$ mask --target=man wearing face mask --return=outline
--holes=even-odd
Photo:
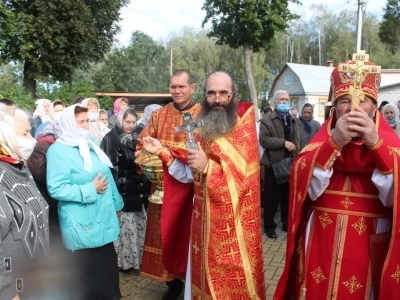
[[[270,238],[277,238],[276,231],[277,225],[274,220],[277,210],[278,204],[281,203],[281,211],[282,231],[287,231],[288,221],[289,182],[277,184],[275,179],[273,170],[271,166],[271,162],[276,162],[292,155],[294,157],[298,154],[300,147],[300,122],[298,118],[293,118],[289,112],[289,96],[286,91],[280,90],[274,94],[273,99],[275,106],[275,110],[270,114],[264,115],[260,122],[259,143],[265,150],[260,162],[264,165],[264,192],[263,196],[264,222],[264,228],[266,235]]]

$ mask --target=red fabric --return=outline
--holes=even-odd
[[[248,108],[252,106],[252,103],[250,102],[239,102],[237,108],[237,113],[239,117],[242,117],[244,114],[248,109]]]
[[[178,181],[169,174],[167,166],[163,165],[163,170],[164,186],[169,188],[164,188],[164,193],[161,217],[162,256],[164,265],[169,272],[174,274],[179,277],[185,277],[188,257],[188,247],[190,239],[190,228],[193,205],[193,184],[187,184]]]
[[[38,142],[43,141],[45,141],[51,144],[52,144],[56,141],[55,140],[54,138],[49,138],[51,137],[43,136],[45,137],[40,137],[38,140]]]
[[[0,160],[11,164],[16,164],[20,163],[20,161],[12,157],[8,156],[0,155]]]
[[[287,242],[286,259],[284,271],[278,283],[276,291],[273,299],[277,300],[286,299],[288,300],[295,299],[297,265],[302,254],[297,251],[296,247],[305,230],[306,224],[309,217],[311,201],[308,196],[308,191],[316,161],[315,156],[319,155],[322,148],[333,153],[335,149],[327,145],[331,136],[331,126],[335,116],[333,115],[322,127],[306,147],[296,158],[293,165],[290,177],[290,189],[289,224]],[[380,287],[375,288],[380,290],[380,295],[378,299],[397,299],[400,286],[400,256],[397,254],[400,249],[400,215],[398,209],[398,203],[399,193],[398,189],[399,175],[400,141],[394,131],[382,117],[378,112],[375,120],[379,136],[383,139],[384,143],[383,147],[389,147],[393,155],[389,155],[385,160],[393,160],[393,162],[387,161],[385,165],[394,165],[394,205],[392,210],[393,222],[390,245],[384,264],[381,283]],[[335,162],[335,168],[340,171],[341,169],[352,172],[364,172],[372,175],[374,156],[364,147],[356,147],[350,144],[352,155],[340,155]],[[307,299],[313,299],[310,294],[307,294]],[[376,253],[382,253],[380,247]],[[342,149],[342,154],[346,149],[347,146]],[[330,154],[323,153],[329,158]],[[316,143],[322,144],[314,147]],[[376,263],[382,265],[381,261]]]

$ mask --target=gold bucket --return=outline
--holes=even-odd
[[[143,148],[140,154],[137,158],[135,162],[143,167],[143,172],[148,179],[152,182],[156,184],[156,188],[155,192],[151,195],[148,200],[153,203],[158,204],[163,204],[163,172],[162,161],[155,155],[148,152]]]

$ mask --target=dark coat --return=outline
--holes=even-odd
[[[138,166],[134,163],[135,157],[134,155],[137,142],[137,137],[142,129],[143,128],[137,129],[136,127],[132,135],[133,139],[125,144],[121,142],[120,137],[123,133],[121,128],[115,126],[103,139],[100,146],[102,149],[110,159],[113,166],[112,173],[117,186],[118,190],[122,197],[124,202],[124,206],[123,211],[127,212],[138,211],[142,211],[142,205],[147,206],[147,200],[149,196],[150,188],[150,183],[146,177],[137,170],[139,170]]]
[[[278,114],[275,109],[271,114],[264,115],[260,122],[259,143],[265,150],[263,155],[261,161],[265,166],[271,166],[269,157],[269,155],[273,163],[274,162],[284,159],[287,155],[287,152],[285,147],[285,143],[284,128],[282,120]],[[291,135],[292,139],[291,141],[297,149],[293,151],[293,157],[296,157],[300,150],[300,122],[298,118],[292,118],[288,112],[288,119],[291,125]]]

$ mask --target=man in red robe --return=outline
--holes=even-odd
[[[287,299],[397,299],[400,288],[400,257],[397,252],[399,248],[398,187],[400,148],[400,141],[377,109],[377,97],[380,80],[379,67],[369,62],[365,53],[357,53],[352,60],[340,65],[334,69],[331,75],[331,86],[335,110],[316,135],[297,157],[293,165],[290,180],[290,191],[289,226],[285,269],[279,282],[274,296],[274,300]],[[356,100],[361,100],[358,106]]]
[[[191,223],[180,218],[181,228],[191,228],[190,243],[185,245],[190,257],[186,276],[185,299],[265,299],[265,285],[263,269],[261,220],[260,214],[259,155],[255,124],[254,111],[250,103],[237,104],[237,91],[231,76],[224,72],[216,71],[207,78],[205,89],[205,97],[199,117],[204,121],[204,126],[198,129],[197,141],[198,149],[188,149],[188,166],[177,160],[169,161],[169,173],[182,182],[194,181],[195,197]],[[146,136],[143,140],[145,148],[151,153],[155,153],[164,161],[169,155],[170,149],[162,147],[161,142]]]
[[[184,200],[184,204],[181,208],[189,221],[192,208],[193,188],[193,183],[181,183],[170,176],[167,169],[169,160],[175,157],[185,160],[187,156],[186,143],[187,137],[184,131],[176,132],[175,128],[184,124],[183,115],[190,112],[195,119],[202,106],[193,102],[192,97],[196,86],[192,76],[189,71],[180,69],[175,71],[170,78],[170,92],[174,101],[153,112],[149,122],[140,135],[139,139],[144,136],[150,136],[158,139],[164,147],[171,149],[171,156],[164,159],[163,169],[164,193],[163,204],[149,202],[148,211],[148,217],[141,269],[141,274],[154,279],[166,282],[169,287],[167,293],[163,296],[163,300],[175,300],[183,290],[183,283],[181,278],[185,278],[187,259],[187,253],[176,250],[181,245],[187,245],[189,241],[190,228],[182,228],[179,223],[174,222],[176,210],[175,211],[176,201]],[[142,146],[140,142],[137,149],[141,150]]]

